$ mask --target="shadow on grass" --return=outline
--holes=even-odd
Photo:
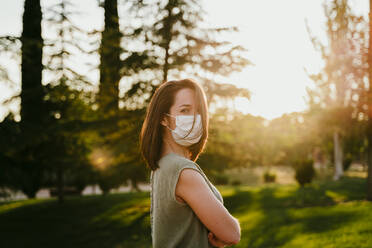
[[[151,232],[149,224],[149,192],[141,193],[113,194],[105,196],[96,196],[74,197],[66,198],[66,202],[62,204],[58,204],[56,200],[41,201],[31,205],[27,205],[10,209],[0,214],[0,237],[3,247],[109,247],[117,248],[126,247],[151,247]]]
[[[112,194],[105,196],[94,196],[74,197],[66,198],[65,204],[60,204],[55,200],[20,201],[0,205],[0,233],[1,247],[83,247],[98,248],[151,247],[150,210],[150,197],[149,192],[136,193]],[[364,195],[365,180],[352,178],[346,178],[338,182],[326,182],[314,184],[303,188],[295,186],[279,186],[273,185],[256,188],[246,189],[242,187],[235,187],[232,194],[224,197],[225,207],[235,216],[241,219],[242,235],[241,242],[234,247],[266,248],[283,246],[302,233],[322,233],[339,228],[361,218],[360,213],[353,212],[346,208],[333,208],[341,201],[346,201],[363,199]]]
[[[339,182],[325,182],[304,187],[290,186],[277,187],[275,186],[265,186],[256,191],[251,190],[247,191],[243,191],[235,190],[235,194],[224,198],[225,205],[233,215],[240,216],[243,220],[241,223],[242,231],[240,243],[234,247],[264,248],[279,247],[284,245],[301,233],[320,233],[335,230],[354,221],[364,218],[357,213],[343,209],[336,209],[331,206],[338,204],[338,199],[333,198],[329,192],[331,191],[338,195],[343,195],[343,201],[363,199],[360,190],[364,185],[363,180],[352,178],[346,178]]]

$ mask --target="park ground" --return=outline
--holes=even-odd
[[[365,200],[366,178],[348,175],[339,181],[316,181],[304,187],[300,187],[295,184],[272,184],[256,186],[239,185],[235,186],[227,185],[222,186],[216,185],[223,195],[225,206],[233,216],[239,219],[242,231],[240,244],[231,247],[270,248],[278,247],[325,248],[363,248],[372,247],[372,203]],[[113,193],[106,196],[94,195],[79,197],[67,197],[65,204],[60,205],[55,198],[46,199],[20,200],[0,203],[0,233],[1,247],[87,247],[96,248],[151,247],[150,225],[149,212],[150,204],[149,191],[144,192]]]

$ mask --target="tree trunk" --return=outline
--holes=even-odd
[[[173,5],[171,1],[169,1],[165,8],[168,13],[168,16],[165,20],[164,25],[164,37],[165,41],[164,42],[165,56],[163,70],[163,80],[162,84],[168,80],[169,62],[168,60],[170,56],[169,51],[170,47],[170,43],[172,40],[172,28],[174,24],[174,18],[172,15],[172,10],[174,6]]]
[[[369,134],[370,136],[368,142],[369,142],[368,153],[368,170],[367,187],[367,200],[372,201],[372,140],[371,135],[372,137],[371,131]],[[372,127],[370,124],[369,128],[372,129]]]
[[[36,194],[38,190],[34,189],[31,187],[24,187],[22,190],[22,192],[26,195],[28,199],[34,199],[36,198]]]
[[[59,203],[63,203],[64,201],[64,187],[63,172],[62,167],[61,169],[59,165],[59,168],[57,170],[57,179],[58,195],[58,201]]]
[[[369,72],[368,77],[369,75],[369,89],[368,93],[367,106],[369,106],[368,113],[367,137],[368,141],[368,146],[367,150],[368,158],[367,156],[368,169],[367,190],[367,200],[372,201],[372,0],[370,0],[369,21],[369,41],[368,56]]]
[[[163,69],[163,82],[161,83],[165,83],[168,79],[168,69],[169,63],[168,65],[169,51],[169,47],[167,46],[165,50],[166,54],[165,55],[165,63]]]
[[[137,179],[133,178],[132,180],[131,178],[131,190],[130,190],[131,192],[135,191],[137,192],[141,192],[140,187],[139,189]]]
[[[335,167],[333,180],[339,180],[342,175],[343,177],[343,151],[339,131],[335,131],[333,137],[334,135],[334,165]]]

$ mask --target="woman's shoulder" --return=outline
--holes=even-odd
[[[187,167],[197,168],[197,167],[194,162],[180,155],[173,153],[169,153],[160,158],[159,162],[158,162],[160,169],[165,170],[178,170],[182,168]]]
[[[180,155],[174,153],[170,153],[165,155],[158,161],[159,167],[156,174],[157,174],[158,182],[160,181],[165,182],[169,182],[169,184],[174,185],[177,183],[179,177],[182,173],[181,172],[185,170],[183,169],[190,168],[202,174],[193,161],[190,160]]]

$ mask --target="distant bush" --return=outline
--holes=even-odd
[[[346,154],[344,157],[343,162],[343,170],[346,171],[348,170],[353,160],[352,156],[350,154]]]
[[[306,184],[311,183],[313,179],[315,176],[315,171],[313,167],[313,161],[311,160],[304,160],[302,161],[298,161],[295,165],[295,178],[300,185],[303,186]]]
[[[77,188],[73,187],[64,187],[63,189],[63,193],[65,196],[72,195],[74,196],[81,195],[81,190],[80,192]],[[52,197],[57,197],[58,195],[58,188],[50,188],[49,190],[51,198]]]
[[[267,170],[263,175],[263,179],[265,183],[274,182],[275,182],[276,178],[276,174],[271,172]]]
[[[236,179],[237,180],[233,180],[231,183],[231,185],[236,186],[241,185],[241,181]]]
[[[10,195],[5,189],[0,186],[0,199],[6,199],[10,197]]]
[[[217,173],[213,175],[213,178],[214,184],[220,185],[224,185],[228,184],[228,180],[229,181],[227,176],[223,174],[219,173],[218,175]]]

